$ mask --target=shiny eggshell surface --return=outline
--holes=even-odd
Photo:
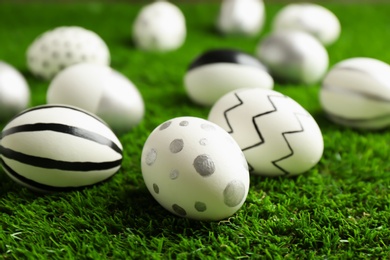
[[[324,46],[314,37],[306,33],[298,31],[281,31],[277,32],[274,32],[263,39],[259,44],[257,48],[257,57],[269,68],[271,75],[275,76],[275,80],[296,83],[302,83],[308,85],[317,83],[322,79],[327,70],[329,61],[328,54]]]
[[[27,64],[32,74],[47,80],[52,79],[58,72],[67,67],[74,64],[84,62],[99,64],[104,65],[109,65],[110,61],[110,55],[108,47],[99,35],[94,32],[84,28],[76,26],[62,26],[46,32],[41,35],[28,47],[27,54]]]
[[[145,183],[152,196],[167,210],[179,216],[201,220],[220,220],[231,216],[241,207],[245,200],[249,189],[249,175],[247,162],[240,148],[230,135],[217,125],[201,118],[191,117],[179,117],[164,122],[151,133],[144,145],[142,153],[142,172]]]
[[[341,29],[340,23],[338,19],[331,11],[324,7],[316,4],[308,3],[295,3],[287,5],[278,12],[274,18],[272,26],[274,31],[299,30],[310,34],[319,40],[323,45],[330,45],[336,41],[339,37]]]
[[[258,59],[247,53],[231,49],[216,49],[207,51],[200,55],[191,63],[187,72],[184,77],[184,85],[187,93],[192,101],[200,105],[207,106],[211,106],[223,95],[233,90],[241,88],[261,88],[272,89],[274,82],[267,69]]]
[[[180,47],[184,43],[186,36],[186,30],[185,17],[179,8],[173,4],[165,1],[156,1],[145,6],[140,10],[133,24],[132,37],[137,47],[146,51],[152,51],[161,52],[172,51]]]
[[[317,162],[321,159],[324,147],[322,135],[319,127],[311,115],[300,105],[292,99],[276,91],[261,89],[240,89],[242,90],[233,91],[225,95],[214,104],[209,114],[208,119],[225,129],[236,141],[244,153],[249,165],[252,174],[267,176],[288,176],[297,175],[305,172],[317,164]]]
[[[232,35],[253,36],[261,32],[265,19],[265,11],[264,4],[262,0],[223,0],[221,4],[220,10],[217,21],[216,25],[218,30],[222,33],[228,35]]]
[[[0,121],[10,120],[10,118],[26,108],[30,100],[30,90],[27,82],[21,73],[11,65],[4,62],[0,61]]]
[[[52,81],[49,86],[47,93],[47,102],[50,104],[65,104],[79,107],[97,115],[101,118],[117,133],[124,133],[140,123],[144,115],[144,103],[141,95],[137,88],[130,80],[120,73],[106,66],[86,63],[81,63],[69,67],[59,73]]]
[[[105,180],[112,176],[120,168],[122,159],[122,145],[113,132],[100,119],[85,111],[74,107],[45,105],[31,108],[20,113],[9,122],[1,132],[0,147],[0,153],[1,163],[6,173],[15,181],[33,190],[45,192],[58,191],[65,191],[92,185]]]
[[[323,109],[330,120],[340,124],[352,127],[364,129],[380,129],[390,126],[390,65],[382,61],[376,59],[363,57],[357,57],[344,60],[333,66],[324,78],[320,92],[320,101]]]

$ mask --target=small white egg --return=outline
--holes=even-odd
[[[204,119],[193,117],[178,117],[167,121],[156,128],[149,136],[143,147],[141,163],[143,178],[148,189],[152,195],[165,209],[179,216],[201,220],[221,220],[234,214],[243,204],[247,196],[249,188],[249,177],[248,166],[244,156],[238,145],[229,134],[217,125]]]
[[[81,63],[69,67],[57,74],[50,84],[47,93],[47,102],[50,104],[65,104],[79,107],[95,114],[106,122],[116,133],[121,134],[126,132],[140,123],[144,115],[144,103],[141,95],[137,88],[130,80],[120,73],[106,66],[87,63]]]
[[[108,47],[99,35],[92,31],[76,26],[62,27],[58,27],[41,35],[28,47],[27,54],[27,63],[28,67],[33,74],[44,79],[48,80],[54,77],[58,72],[67,67],[74,64],[83,62],[94,63],[104,65],[109,65],[110,61],[110,55]]]
[[[0,61],[0,121],[5,121],[10,119],[10,118],[26,108],[28,106],[30,99],[30,90],[28,84],[25,79],[23,75],[16,69],[12,66],[4,62]]]
[[[256,88],[233,91],[225,95],[216,102],[209,113],[208,119],[225,129],[236,141],[244,153],[249,165],[252,174],[267,176],[291,176],[300,174],[307,171],[318,163],[322,156],[324,145],[322,135],[319,127],[313,117],[300,105],[292,99],[276,91]]]
[[[109,178],[120,168],[122,159],[122,145],[115,135],[103,121],[91,114],[75,107],[46,105],[31,108],[20,113],[9,122],[1,132],[0,141],[0,160],[3,168],[10,178],[22,185],[33,190],[44,192],[61,191],[66,191],[95,184]]]
[[[390,126],[390,65],[382,61],[376,59],[364,57],[357,57],[344,60],[334,65],[324,78],[320,92],[320,100],[322,107],[330,120],[342,125],[364,129],[380,129]]]
[[[146,51],[166,52],[175,50],[182,46],[186,37],[186,30],[185,17],[179,8],[173,4],[165,1],[156,1],[143,7],[138,14],[133,24],[132,35],[134,42],[137,47]]]
[[[275,76],[275,80],[286,81],[296,83],[302,83],[307,85],[314,84],[321,80],[327,70],[329,61],[328,54],[324,46],[316,39],[312,36],[306,33],[298,31],[281,31],[277,32],[274,32],[262,40],[257,47],[257,57],[269,68],[271,75]]]
[[[264,4],[262,0],[223,0],[221,4],[220,10],[217,21],[216,26],[218,30],[224,34],[229,35],[235,35],[252,36],[256,35],[261,32],[264,24],[265,18],[265,11]]]
[[[302,31],[310,34],[319,40],[323,44],[326,46],[333,44],[339,37],[341,29],[340,23],[337,17],[329,10],[321,5],[310,3],[295,3],[287,5],[278,12],[275,17],[272,26],[274,31],[297,30]]]
[[[258,59],[251,55],[244,52],[232,49],[215,49],[204,52],[199,56],[190,64],[189,68],[184,77],[184,85],[187,93],[192,101],[200,105],[209,106],[213,105],[220,97],[229,92],[236,89],[253,87],[254,88],[261,88],[272,89],[274,82],[267,69]]]

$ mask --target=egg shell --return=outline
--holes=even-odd
[[[164,52],[176,50],[183,45],[186,37],[186,24],[184,15],[178,7],[171,3],[163,1],[157,1],[144,6],[139,12],[133,23],[132,37],[136,46],[141,49],[147,51]]]
[[[339,38],[341,30],[341,26],[337,17],[328,9],[320,5],[311,3],[293,3],[285,6],[276,14],[272,24],[273,31],[297,30],[305,32],[310,34],[319,40],[323,44],[327,46],[332,44]]]
[[[148,189],[154,198],[166,209],[176,215],[193,219],[204,220],[220,220],[232,216],[243,204],[249,191],[249,177],[248,166],[244,156],[237,143],[225,131],[215,124],[203,119],[194,117],[178,117],[167,121],[160,125],[150,134],[143,147],[141,163],[143,178]]]
[[[322,156],[324,147],[322,135],[319,127],[313,117],[300,105],[292,99],[278,92],[272,90],[258,89],[240,89],[242,90],[233,91],[225,95],[214,104],[207,119],[215,123],[227,131],[236,141],[244,153],[249,165],[251,173],[258,175],[269,176],[291,176],[300,174],[307,171],[318,163]]]
[[[0,61],[0,121],[5,121],[10,119],[10,118],[26,108],[28,106],[30,99],[30,90],[27,82],[23,76],[19,71],[9,64],[5,62]]]
[[[52,81],[49,86],[47,93],[47,102],[50,104],[65,104],[79,107],[95,114],[106,122],[118,135],[126,132],[140,123],[144,115],[144,103],[141,94],[133,83],[123,75],[115,70],[103,65],[85,63],[81,63],[69,67],[60,72]]]
[[[380,129],[390,126],[390,65],[382,61],[376,59],[364,57],[357,57],[344,60],[334,65],[324,78],[319,94],[321,106],[329,118],[333,121],[342,125],[364,129]]]
[[[262,39],[258,45],[256,52],[257,57],[269,68],[272,76],[274,76],[276,81],[285,81],[293,83],[302,83],[308,85],[317,83],[322,79],[328,68],[329,59],[328,54],[324,46],[314,37],[306,33],[298,31],[279,31],[273,33]]]
[[[265,18],[265,11],[264,4],[262,0],[223,0],[221,4],[219,13],[216,24],[217,29],[222,33],[228,35],[254,36],[261,32],[264,24]]]
[[[204,52],[199,56],[190,64],[189,68],[184,77],[184,85],[187,93],[192,101],[200,105],[207,106],[211,106],[223,95],[233,90],[241,88],[261,88],[272,89],[274,82],[267,69],[258,59],[251,55],[241,51],[230,49],[217,49]]]
[[[89,113],[74,107],[45,105],[31,108],[20,113],[6,125],[1,134],[0,143],[0,153],[1,163],[6,173],[15,181],[33,190],[45,192],[60,191],[65,191],[92,185],[105,180],[112,176],[120,167],[122,159],[122,145],[113,132],[101,120]]]
[[[109,65],[110,61],[110,55],[108,47],[101,37],[93,31],[77,26],[62,26],[46,32],[36,38],[28,48],[27,53],[27,64],[29,69],[35,76],[40,77],[46,80],[52,79],[58,72],[67,67],[74,64],[84,62],[99,64],[104,65]]]

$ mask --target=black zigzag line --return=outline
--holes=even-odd
[[[260,117],[277,111],[277,107],[274,104],[271,99],[271,97],[275,97],[282,98],[280,97],[287,98],[286,96],[272,95],[268,95],[267,97],[273,108],[272,110],[264,112],[265,113],[258,114],[252,117],[252,122],[257,133],[259,137],[260,141],[254,144],[249,146],[242,149],[243,151],[251,149],[257,146],[259,146],[265,143],[265,140],[262,135],[256,123],[256,119]]]
[[[291,134],[303,132],[304,130],[303,126],[297,115],[309,116],[307,114],[295,113],[293,113],[297,120],[300,126],[300,128],[299,130],[289,131],[283,132],[282,135],[290,151],[290,153],[276,160],[272,161],[272,164],[279,169],[286,175],[291,174],[286,170],[281,167],[282,166],[277,165],[277,163],[290,157],[294,155],[294,151],[291,146],[289,142],[286,137],[287,134]]]
[[[229,132],[229,134],[233,133],[233,129],[229,121],[227,114],[228,112],[238,107],[239,106],[243,105],[243,101],[240,98],[237,93],[234,93],[234,94],[238,100],[239,102],[239,103],[231,107],[224,111],[224,116],[226,121],[229,128],[228,134]]]

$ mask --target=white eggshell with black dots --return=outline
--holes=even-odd
[[[319,40],[323,44],[327,46],[332,44],[339,38],[341,30],[341,26],[339,21],[335,14],[334,14],[328,9],[320,5],[311,3],[295,3],[287,5],[276,14],[272,25],[273,31],[299,30],[310,34]]]
[[[279,31],[273,33],[262,39],[258,45],[256,52],[257,57],[267,66],[274,77],[276,81],[281,81],[293,83],[298,83],[307,85],[316,84],[322,79],[328,68],[329,59],[327,51],[323,45],[314,37],[306,33],[298,31]]]
[[[27,64],[30,71],[38,77],[48,80],[54,77],[58,72],[67,67],[74,64],[84,62],[105,65],[109,65],[110,61],[110,55],[108,47],[101,37],[93,31],[77,26],[63,26],[44,33],[34,40],[32,44],[28,47],[27,54]]]
[[[291,176],[301,174],[307,171],[318,163],[322,156],[324,145],[323,139],[320,128],[312,116],[300,105],[292,99],[278,92],[272,90],[258,89],[240,89],[242,90],[233,91],[225,95],[214,104],[209,114],[208,119],[226,130],[237,142],[245,155],[248,162],[251,173],[258,175],[269,176]]]
[[[20,113],[11,120],[1,132],[0,141],[0,160],[3,168],[10,178],[32,190],[44,192],[67,191],[95,184],[107,179],[116,173],[120,168],[122,159],[122,145],[116,136],[104,122],[90,113],[75,107],[55,105],[45,105],[28,109]]]
[[[101,118],[118,134],[124,133],[139,124],[144,115],[144,104],[142,96],[134,84],[125,76],[110,67],[96,64],[86,63],[81,63],[69,67],[57,74],[50,84],[47,93],[47,102],[50,104],[65,104],[79,107],[97,115]]]
[[[219,31],[224,34],[230,35],[253,36],[261,32],[264,24],[265,18],[265,13],[264,2],[261,0],[223,0],[221,4],[216,26]]]
[[[211,106],[221,97],[225,94],[233,90],[241,88],[259,88],[272,89],[274,84],[273,78],[269,74],[267,69],[258,59],[251,55],[244,52],[232,49],[215,49],[204,52],[192,61],[184,77],[184,85],[187,94],[192,101],[200,105],[207,106]]]
[[[338,63],[332,67],[323,80],[319,95],[321,105],[330,120],[342,125],[363,129],[381,129],[390,126],[390,65],[382,61],[376,59],[364,57],[357,57],[344,60]]]
[[[22,74],[15,68],[9,64],[5,62],[0,61],[0,121],[10,120],[10,118],[26,108],[28,106],[30,99],[30,90],[27,82]]]
[[[145,183],[152,196],[167,210],[179,216],[201,220],[221,220],[234,214],[243,204],[248,193],[249,185],[249,177],[248,166],[244,156],[238,145],[228,133],[215,124],[203,119],[194,117],[179,117],[167,121],[156,128],[149,136],[143,147],[142,156],[142,172]]]
[[[140,10],[133,24],[132,35],[133,40],[136,46],[141,49],[147,51],[166,52],[175,50],[182,46],[185,41],[186,35],[186,23],[184,15],[178,7],[170,2],[162,1],[156,1],[145,6]]]

